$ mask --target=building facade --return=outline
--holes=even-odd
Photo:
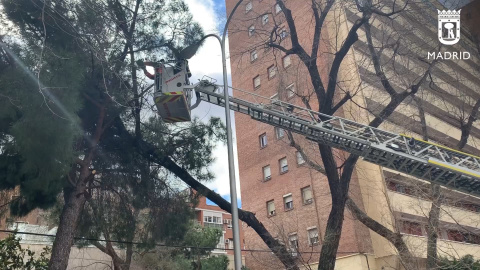
[[[454,46],[440,48],[437,34],[437,9],[454,9],[434,0],[428,1],[410,1],[404,12],[395,15],[393,19],[375,15],[370,21],[370,43],[364,28],[358,30],[359,39],[348,52],[340,67],[337,88],[354,96],[335,114],[367,125],[384,108],[390,99],[376,71],[369,45],[371,43],[379,60],[380,67],[397,92],[409,89],[420,81],[423,74],[428,73],[415,98],[407,98],[379,128],[423,138],[457,149],[462,137],[462,129],[480,97],[479,62],[475,39],[467,26],[479,16],[478,3],[474,2],[463,7],[461,41]],[[243,208],[254,213],[273,235],[287,246],[302,267],[315,269],[319,257],[324,233],[331,206],[329,187],[324,175],[306,162],[305,158],[321,166],[318,146],[295,134],[292,139],[303,148],[304,155],[296,149],[285,131],[254,120],[242,114],[235,114],[237,143]],[[259,103],[250,93],[273,99],[278,99],[303,107],[307,100],[313,109],[319,108],[308,71],[296,54],[289,55],[268,45],[272,41],[288,49],[291,45],[290,27],[281,8],[275,1],[251,0],[240,5],[229,27],[230,58],[234,96]],[[425,268],[426,248],[426,231],[431,204],[429,183],[359,160],[351,181],[349,194],[368,215],[391,230],[400,232],[417,260],[418,268]],[[439,227],[439,255],[456,257],[471,254],[480,259],[480,199],[444,188]],[[367,228],[346,211],[337,259],[336,269],[403,269],[395,248],[382,237]],[[317,68],[324,83],[328,82],[328,73],[335,54],[341,46],[353,24],[362,16],[353,1],[339,1],[325,19],[318,51]],[[294,20],[299,41],[307,52],[311,51],[312,38],[315,30],[311,1],[284,1]],[[271,269],[282,268],[281,263],[270,253],[261,251],[269,249],[253,230],[245,228],[245,248],[259,251],[246,254],[246,265],[251,269]],[[470,52],[471,59],[438,61],[433,64],[427,53],[438,50],[443,51]],[[479,156],[480,124],[473,122],[471,133],[461,150]],[[381,10],[387,12],[392,3],[396,3],[397,10],[402,8],[403,1],[379,1]],[[238,1],[226,0],[228,15]],[[336,150],[337,165],[348,155]]]
[[[215,205],[208,205],[205,197],[199,196],[197,205],[195,208],[195,222],[200,225],[206,227],[210,227],[218,229],[222,231],[222,235],[215,249],[211,252],[212,256],[224,255],[229,258],[229,265],[228,269],[234,269],[233,235],[232,224],[232,218],[231,214],[223,210],[219,207]],[[245,249],[243,230],[242,226],[240,226],[240,234],[241,248]],[[242,251],[242,260],[244,266],[245,264],[245,252]]]

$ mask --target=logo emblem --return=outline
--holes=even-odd
[[[460,14],[461,10],[456,11],[452,10],[443,11],[438,10],[438,35],[439,41],[443,44],[448,45],[452,45],[457,43],[460,39]]]

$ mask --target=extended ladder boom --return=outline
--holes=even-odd
[[[275,99],[270,99],[248,92],[244,92],[247,98],[243,99],[233,97],[229,99],[231,109],[250,116],[256,120],[300,134],[313,141],[331,146],[361,156],[364,160],[435,183],[473,195],[480,196],[480,157],[465,153],[436,144],[416,139],[405,135],[388,132],[339,117],[322,114]],[[224,107],[225,101],[223,94],[218,92],[219,86],[208,81],[203,80],[193,86],[201,100]]]

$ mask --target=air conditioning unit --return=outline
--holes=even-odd
[[[271,211],[270,212],[271,217],[272,216],[276,214],[275,210]]]
[[[229,238],[228,240],[227,238],[225,241],[226,244],[229,244],[230,242]]]
[[[264,178],[266,179],[263,180],[267,181],[271,179],[271,175],[270,175]]]
[[[229,225],[226,227],[231,229],[232,227],[232,225]]]
[[[309,204],[313,202],[313,199],[311,198],[305,201],[307,202],[304,203]]]

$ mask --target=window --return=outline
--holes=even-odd
[[[309,245],[317,245],[319,242],[318,232],[317,228],[312,228],[307,230],[308,236]]]
[[[258,75],[253,79],[253,83],[254,89],[255,89],[259,88],[261,84],[260,76]]]
[[[461,231],[454,230],[447,230],[447,234],[448,240],[450,240],[460,242],[464,242],[465,238]]]
[[[250,52],[251,63],[252,61],[253,63],[256,59],[257,61],[258,55],[256,50],[254,50]]]
[[[313,202],[312,193],[311,187],[309,186],[301,189],[302,196],[303,202],[303,204],[309,204]]]
[[[230,219],[224,219],[224,222],[223,223],[227,225],[228,228],[232,228],[232,220]]]
[[[284,205],[285,211],[293,209],[293,198],[291,194],[286,194],[288,195],[284,195]]]
[[[271,178],[271,174],[270,165],[266,165],[268,166],[263,167],[263,180],[266,181],[270,180]]]
[[[284,129],[277,127],[275,127],[275,132],[277,140],[278,139],[280,139],[284,137]]]
[[[280,31],[280,39],[282,40],[286,38],[287,36],[288,38],[288,34],[287,30],[283,29]]]
[[[287,158],[285,157],[279,160],[280,173],[282,174],[288,172],[288,167]]]
[[[210,216],[204,216],[204,222],[209,223],[213,223],[213,219],[212,218],[214,217]]]
[[[301,153],[297,151],[296,154],[297,164],[300,165],[305,163],[305,161]]]
[[[266,25],[269,21],[269,16],[268,14],[264,14],[262,17],[262,25]]]
[[[286,88],[287,96],[288,98],[292,98],[295,94],[295,84],[293,83],[289,85]]]
[[[282,10],[279,4],[275,4],[275,13],[277,14],[281,12]]]
[[[291,60],[290,55],[286,55],[288,56],[284,56],[282,59],[283,67],[286,68],[290,66],[291,64]]]
[[[275,77],[276,73],[276,68],[273,64],[272,66],[268,67],[267,72],[268,70],[268,78],[270,79],[274,77]]]
[[[408,221],[402,221],[402,231],[400,232],[407,234],[422,236],[423,234],[422,230],[422,226],[420,223]]]
[[[252,6],[253,8],[252,3],[253,2],[250,2],[246,4],[245,9],[245,13],[247,13],[252,10]]]
[[[296,233],[294,234],[289,235],[289,244],[291,252],[293,257],[297,256],[298,244],[298,237]]]
[[[399,183],[393,182],[390,181],[389,183],[388,181],[387,188],[390,190],[405,194],[410,195],[414,195],[414,190],[409,187]]]
[[[255,32],[255,27],[256,26],[252,25],[248,28],[248,33],[249,37],[253,36]]]
[[[213,219],[213,223],[220,224],[222,224],[222,218],[220,217],[215,217],[214,215]]]
[[[262,148],[263,148],[267,146],[267,137],[265,133],[259,136],[260,146]]]
[[[274,216],[276,214],[275,209],[274,200],[272,200],[267,202],[267,216]]]

